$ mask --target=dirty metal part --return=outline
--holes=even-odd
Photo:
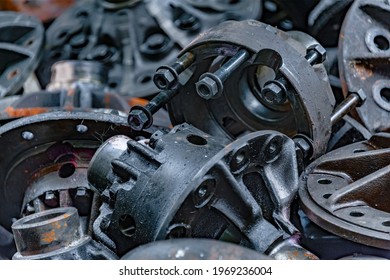
[[[14,12],[0,12],[0,97],[12,95],[22,92],[23,85],[29,76],[37,67],[41,57],[43,47],[44,29],[40,21],[34,17]]]
[[[332,260],[341,259],[347,256],[355,255],[359,256],[363,255],[374,256],[378,258],[383,258],[390,259],[390,250],[382,249],[364,245],[348,240],[324,230],[309,220],[307,216],[299,209],[298,214],[300,218],[300,225],[296,224],[301,234],[300,243],[306,248],[315,254],[322,260]]]
[[[363,125],[351,117],[347,115],[342,118],[342,120],[335,124],[332,128],[332,135],[328,143],[328,151],[334,150],[343,146],[357,142],[361,142],[361,141],[370,139],[372,135]]]
[[[271,131],[256,132],[243,137],[224,147],[224,139],[212,137],[191,126],[184,124],[176,127],[168,134],[156,132],[146,144],[123,138],[114,137],[103,144],[92,160],[88,172],[89,183],[102,195],[103,202],[100,213],[94,224],[94,236],[120,255],[139,245],[158,240],[175,238],[196,237],[219,239],[227,232],[233,232],[241,244],[261,252],[266,251],[268,247],[295,232],[295,228],[289,222],[290,203],[294,199],[298,174],[294,141],[283,134]]]
[[[168,65],[174,61],[181,48],[192,40],[198,33],[211,27],[224,20],[228,11],[232,10],[242,18],[251,18],[258,15],[255,11],[259,12],[260,1],[244,0],[228,9],[211,14],[205,10],[194,8],[190,2],[169,0],[135,1],[121,1],[88,0],[76,5],[54,21],[47,31],[45,53],[37,73],[39,79],[42,85],[46,86],[49,82],[50,74],[48,69],[54,62],[65,59],[90,60],[101,61],[109,69],[108,84],[112,89],[123,94],[135,97],[144,97],[159,93],[153,82],[153,74],[160,65]],[[200,29],[192,29],[193,20]]]
[[[349,93],[347,97],[336,107],[331,117],[331,124],[333,125],[337,123],[340,119],[346,115],[352,110],[357,107],[359,107],[363,105],[367,98],[365,94],[362,90],[360,90],[355,93]]]
[[[338,45],[338,41],[342,23],[347,12],[354,0],[321,0],[314,8],[310,13],[308,17],[309,33],[319,41],[323,45],[326,47],[333,47]]]
[[[276,26],[281,29],[286,31],[293,30],[298,30],[302,31],[307,32],[308,28],[307,19],[312,9],[316,6],[319,1],[317,0],[297,0],[293,1],[289,0],[264,0],[263,17],[262,15],[261,21],[268,24],[272,26]]]
[[[133,106],[129,112],[128,121],[129,125],[132,130],[139,131],[151,127],[153,123],[153,115],[156,113],[174,97],[178,94],[178,89],[174,89],[172,90],[168,90],[162,91],[156,95],[153,99],[144,106]]]
[[[299,195],[303,209],[311,221],[328,231],[349,240],[366,245],[389,250],[390,246],[390,211],[389,192],[388,183],[390,179],[390,134],[383,133],[374,135],[369,140],[345,146],[327,154],[310,165],[301,177]]]
[[[116,259],[117,257],[109,250],[102,245],[94,241],[90,237],[83,234],[80,225],[80,220],[77,209],[73,207],[65,207],[48,210],[22,218],[13,223],[12,228],[18,252],[12,258],[17,260],[36,259],[46,260],[51,259],[67,259],[71,260],[80,259],[87,259],[91,260],[104,259]]]
[[[268,250],[268,255],[273,258],[277,260],[318,260],[318,257],[312,253],[302,247],[301,246],[298,241],[299,237],[297,235],[289,238],[278,244],[271,249]]]
[[[186,47],[183,53],[190,52],[196,57],[192,66],[181,75],[184,80],[177,96],[173,98],[168,107],[173,124],[190,123],[202,130],[215,136],[233,139],[252,131],[271,129],[279,131],[290,136],[305,135],[310,139],[313,153],[309,156],[315,158],[325,152],[331,129],[330,119],[334,105],[334,99],[322,62],[325,58],[325,51],[312,37],[300,32],[291,32],[287,33],[253,20],[239,22],[229,21],[209,30]],[[231,73],[229,77],[223,84],[223,91],[221,95],[213,99],[206,100],[198,95],[196,85],[204,73],[218,71],[232,56],[244,51],[250,54],[250,58]],[[219,89],[217,83],[209,78],[208,85],[210,89]]]
[[[112,111],[113,113],[125,115],[130,107],[124,98],[114,92],[107,91],[107,71],[103,65],[96,61],[80,61],[62,61],[55,63],[52,67],[52,76],[51,81],[46,90],[22,95],[12,102],[7,102],[7,106],[0,111],[0,120],[7,120],[55,111],[85,111],[87,112],[103,110]]]
[[[366,94],[367,98],[366,102],[354,112],[354,117],[361,121],[368,129],[372,133],[390,131],[390,72],[388,71],[390,64],[390,34],[389,30],[390,26],[390,6],[388,1],[360,0],[356,0],[350,9],[344,21],[341,33],[339,45],[340,50],[339,57],[339,62],[340,72],[344,95],[346,96],[349,92],[355,92],[361,89]]]
[[[2,0],[3,4],[0,4],[0,8],[7,10],[11,10],[20,12],[34,16],[38,18],[44,22],[48,22],[54,19],[60,15],[68,8],[75,3],[75,0],[27,0],[29,1],[23,0]]]
[[[148,137],[151,132],[132,133],[126,123],[126,118],[110,114],[78,112],[54,112],[20,119],[6,124],[0,127],[0,146],[7,147],[0,155],[0,203],[3,209],[0,213],[0,224],[5,228],[10,230],[13,219],[17,219],[24,215],[30,214],[55,207],[74,206],[78,208],[81,215],[88,215],[88,206],[91,202],[87,173],[88,165],[97,148],[107,139],[118,134],[134,137],[139,136]]]
[[[242,246],[216,240],[193,238],[183,238],[181,239],[174,239],[158,241],[150,243],[140,246],[124,255],[120,260],[267,260],[272,259],[267,256]]]

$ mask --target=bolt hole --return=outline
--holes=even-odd
[[[361,153],[366,151],[362,149],[361,149],[357,149],[352,152],[354,153]]]
[[[364,216],[364,213],[358,212],[350,212],[350,214],[349,215],[353,217],[360,217]]]
[[[390,103],[390,88],[382,88],[380,92],[380,95],[382,99],[383,100],[388,103]]]
[[[16,69],[12,70],[12,71],[8,73],[7,78],[9,80],[10,80],[16,77],[19,73],[20,72],[19,69]]]
[[[140,82],[141,84],[145,84],[150,82],[152,80],[151,76],[147,75],[142,77],[141,76]]]
[[[26,47],[30,47],[34,42],[34,39],[29,39],[31,40],[28,40],[25,44]]]
[[[374,38],[374,42],[377,48],[384,51],[389,50],[390,46],[390,42],[389,41],[385,36],[381,35],[378,35]]]
[[[390,227],[390,221],[386,221],[381,224],[386,227]]]
[[[327,199],[332,195],[329,193],[326,194],[325,195],[324,193],[323,198]]]
[[[332,183],[332,181],[328,179],[319,179],[317,182],[320,184],[327,185]]]
[[[67,163],[63,165],[59,168],[58,175],[62,178],[67,178],[73,175],[76,169],[73,163]]]
[[[206,145],[208,143],[206,139],[202,137],[197,135],[191,135],[193,134],[189,135],[188,135],[186,139],[188,139],[186,140],[192,144],[200,146]]]
[[[136,231],[136,225],[134,219],[129,215],[125,214],[125,215],[120,216],[119,223],[119,229],[124,236],[130,237],[134,235]]]

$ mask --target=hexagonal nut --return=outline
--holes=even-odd
[[[360,101],[359,101],[357,106],[361,106],[366,101],[367,97],[367,96],[364,91],[363,89],[360,89],[357,91],[353,93],[355,94],[359,97]]]
[[[285,102],[286,98],[286,94],[285,89],[280,86],[279,84],[272,82],[267,84],[266,84],[262,90],[262,93],[266,101],[272,104],[280,104]]]
[[[203,78],[194,85],[196,85],[196,89],[199,96],[207,100],[212,98],[218,94],[219,92],[218,83],[211,78],[209,77],[205,77]]]
[[[168,69],[158,69],[153,78],[153,80],[156,86],[160,89],[165,90],[163,89],[168,89],[172,87],[176,84],[177,80],[174,74]]]
[[[131,128],[136,131],[141,131],[149,121],[150,121],[148,116],[141,110],[137,109],[135,110],[134,110],[129,113],[128,122]]]
[[[327,53],[325,48],[321,45],[320,44],[316,44],[314,45],[310,47],[309,47],[308,51],[313,50],[317,52],[319,56],[318,61],[317,59],[318,63],[321,63],[325,61],[326,59],[326,53]]]

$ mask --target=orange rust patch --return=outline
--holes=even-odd
[[[12,118],[17,118],[22,117],[31,116],[48,112],[48,108],[41,107],[29,108],[18,108],[8,107],[4,110],[7,115]]]
[[[357,61],[353,63],[352,62],[352,67],[355,71],[361,80],[365,81],[365,80],[373,75],[372,65],[365,64]]]
[[[42,242],[46,243],[50,243],[54,242],[57,238],[56,239],[56,234],[54,230],[54,229],[50,231],[42,234],[41,239]]]
[[[148,100],[140,98],[132,98],[128,100],[128,104],[132,107],[133,106],[145,106],[148,102]]]

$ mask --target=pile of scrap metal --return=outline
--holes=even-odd
[[[100,0],[66,1],[31,1],[27,8],[20,4],[0,7],[19,11],[0,11],[0,144],[3,148],[0,158],[0,259],[390,259],[390,58],[390,3],[384,0],[256,0]],[[46,14],[40,20],[32,15]]]

